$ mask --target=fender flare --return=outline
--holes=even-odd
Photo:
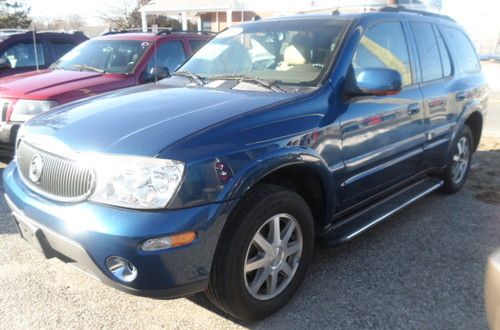
[[[284,147],[261,155],[235,174],[231,184],[226,185],[222,191],[216,196],[216,202],[221,202],[225,200],[240,199],[250,189],[263,178],[272,173],[284,168],[291,166],[305,166],[315,171],[318,175],[323,186],[324,190],[326,205],[325,216],[326,214],[325,225],[333,218],[333,211],[336,197],[335,190],[336,192],[334,178],[327,164],[321,156],[311,149],[299,147]]]
[[[461,130],[465,123],[472,114],[477,113],[482,117],[484,123],[484,109],[480,102],[475,100],[466,104],[463,109],[459,116],[454,129],[452,133],[452,137],[451,137],[447,152],[447,160],[453,151],[453,145],[457,135]]]

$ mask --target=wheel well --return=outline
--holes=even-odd
[[[267,183],[282,186],[298,193],[306,202],[309,206],[313,215],[316,229],[318,230],[322,228],[326,225],[325,221],[326,215],[326,205],[325,190],[320,176],[316,171],[306,166],[298,165],[294,165],[292,166],[288,166],[272,172],[259,180],[256,184]]]
[[[476,150],[479,144],[481,137],[483,124],[483,120],[482,115],[478,112],[476,111],[471,114],[464,123],[471,129],[474,141],[474,151]]]

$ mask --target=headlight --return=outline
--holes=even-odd
[[[47,111],[54,107],[58,106],[58,102],[54,101],[46,100],[25,100],[21,99],[14,104],[12,113],[10,119],[11,121],[20,122],[24,122],[30,119],[35,116]]]
[[[178,161],[145,157],[104,155],[100,154],[96,155],[84,155],[85,162],[90,162],[89,166],[92,166],[95,172],[96,183],[94,192],[88,199],[97,202],[130,208],[143,209],[151,209],[164,208],[175,194],[182,180],[184,171],[184,164]]]

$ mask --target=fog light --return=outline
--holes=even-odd
[[[106,259],[106,265],[110,272],[117,278],[122,281],[127,282],[131,282],[136,279],[138,273],[136,267],[126,259],[116,256],[111,256]]]
[[[196,233],[191,231],[192,232],[188,232],[162,237],[149,239],[145,241],[142,245],[142,250],[147,251],[154,251],[176,247],[186,245],[192,243],[196,237]]]

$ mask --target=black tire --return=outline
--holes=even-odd
[[[282,187],[274,185],[262,184],[249,191],[232,213],[221,235],[212,266],[209,284],[205,293],[209,300],[216,306],[232,316],[243,321],[252,321],[264,318],[282,308],[298,289],[304,278],[312,256],[314,244],[314,223],[312,214],[307,204],[301,196],[294,192]],[[266,300],[256,299],[249,291],[245,283],[246,279],[244,269],[247,253],[254,236],[267,221],[275,215],[284,213],[292,215],[296,220],[302,233],[302,252],[295,272],[287,286],[273,298]]]
[[[458,134],[453,142],[452,151],[450,155],[445,169],[443,175],[444,184],[440,190],[442,192],[448,194],[452,194],[456,193],[461,190],[467,179],[470,169],[471,162],[472,158],[474,141],[472,133],[470,129],[467,125],[464,125]],[[454,180],[454,161],[453,159],[456,154],[458,149],[458,143],[462,138],[466,139],[468,145],[469,151],[467,157],[467,164],[463,174],[459,180]]]

